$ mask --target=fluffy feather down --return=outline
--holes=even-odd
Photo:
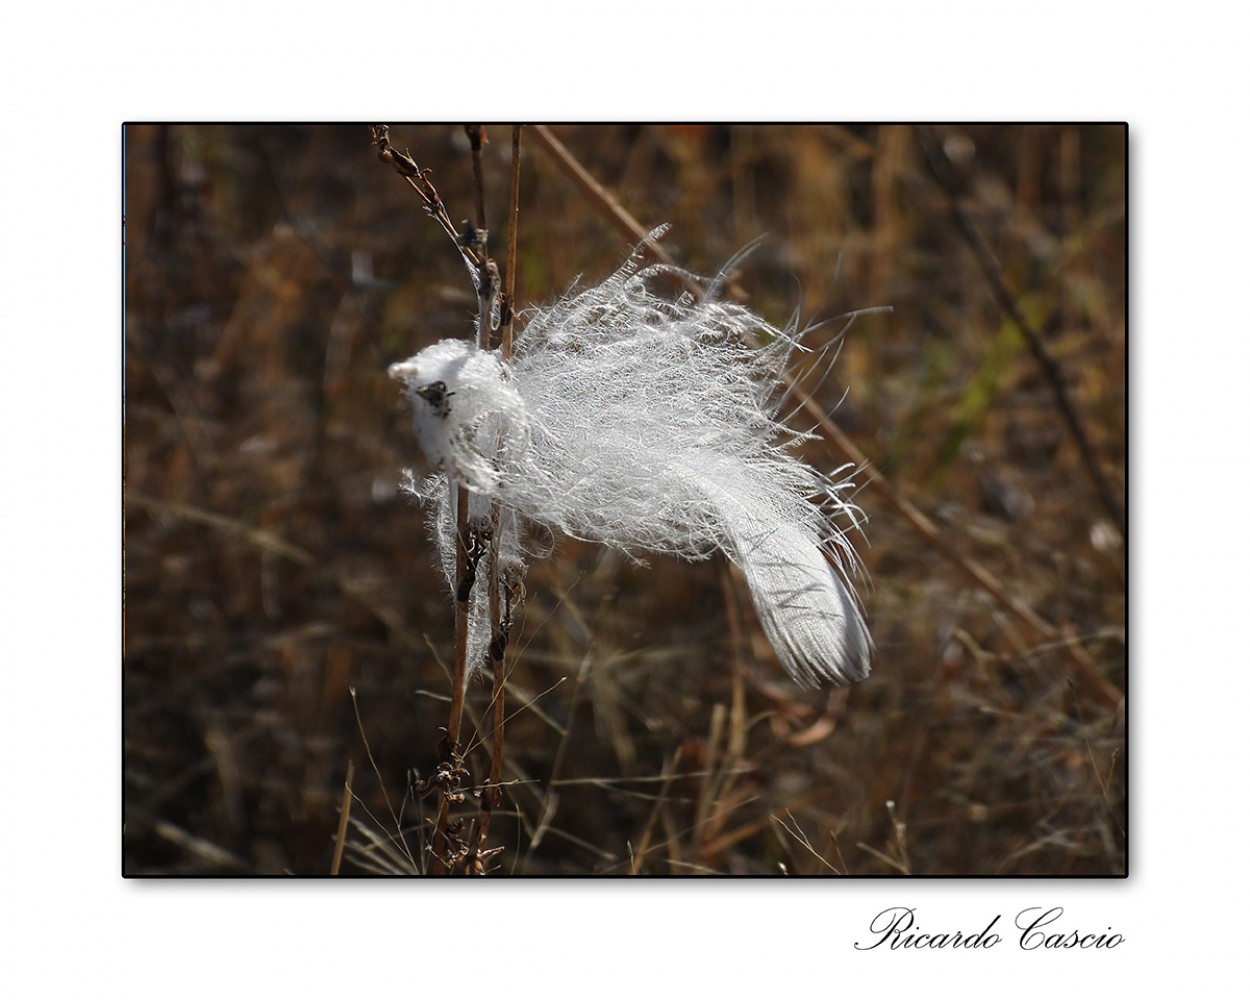
[[[509,364],[465,341],[443,341],[390,368],[412,401],[416,434],[430,463],[470,491],[473,517],[497,498],[508,516],[500,543],[503,559],[521,562],[520,530],[527,522],[617,548],[636,558],[650,551],[701,559],[720,550],[743,570],[765,632],[787,670],[799,683],[848,683],[868,675],[871,640],[848,579],[857,559],[836,518],[858,523],[858,510],[840,496],[845,487],[800,461],[790,447],[799,437],[777,417],[778,382],[798,339],[741,307],[718,299],[719,278],[698,301],[688,294],[664,298],[652,286],[675,271],[659,265],[641,268],[639,252],[601,285],[567,294],[549,307],[528,313]],[[436,529],[449,579],[454,575],[453,517],[444,498],[455,492],[428,486],[420,492],[437,501]],[[471,654],[479,665],[489,629],[480,592],[471,608]]]

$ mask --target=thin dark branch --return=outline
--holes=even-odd
[[[505,718],[506,655],[517,588],[511,584],[504,595],[499,555],[500,527],[500,510],[496,501],[491,508],[492,536],[495,540],[489,555],[488,571],[489,618],[492,630],[490,649],[493,671],[492,708],[492,742],[491,765],[488,784],[481,794],[481,819],[479,830],[478,851],[485,851],[492,812],[502,804],[501,780],[504,751]],[[501,355],[505,363],[511,358],[514,312],[515,266],[519,201],[521,126],[513,126],[512,155],[508,218],[506,278],[502,294]]]
[[[522,126],[513,126],[512,139],[512,157],[508,217],[506,272],[503,293],[504,309],[501,352],[504,362],[510,361],[512,350],[512,339],[515,304],[516,249],[519,206],[520,160]]]
[[[468,619],[469,599],[478,557],[476,544],[469,543],[468,490],[449,482],[456,508],[456,562],[458,573],[455,601],[455,659],[453,669],[451,700],[445,738],[441,741],[439,766],[431,785],[440,792],[432,850],[436,874],[447,873],[452,855],[460,850],[463,841],[451,835],[448,816],[450,803],[464,799],[458,789],[464,772],[460,738],[468,677]],[[407,151],[400,152],[389,142],[389,126],[375,125],[370,128],[371,140],[378,149],[379,159],[390,164],[421,197],[427,211],[442,227],[474,272],[482,314],[479,327],[479,346],[483,345],[490,331],[489,296],[483,290],[488,271],[495,264],[486,257],[486,234],[483,201],[479,192],[476,232],[460,233],[452,222],[442,199],[430,179],[430,172],[419,167]],[[480,193],[481,185],[480,133],[474,162],[476,183]]]
[[[477,229],[486,230],[486,221],[484,187],[482,160],[482,147],[485,140],[485,130],[483,125],[465,125],[465,131],[470,143],[473,165],[476,216],[475,214]]]
[[[529,132],[540,148],[551,157],[589,198],[592,203],[600,207],[612,222],[615,228],[633,243],[642,243],[660,261],[671,266],[676,266],[676,261],[661,245],[650,239],[649,233],[620,203],[610,191],[598,182],[545,125],[532,125]]]
[[[407,150],[401,152],[389,143],[389,125],[372,125],[370,129],[372,143],[379,148],[379,159],[391,165],[419,195],[425,204],[426,211],[438,222],[470,265],[475,268],[481,267],[482,260],[471,245],[463,239],[463,234],[458,232],[447,211],[445,205],[430,179],[431,170],[420,168]]]

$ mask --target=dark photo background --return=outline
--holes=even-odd
[[[561,126],[551,130],[645,227],[671,222],[664,245],[681,264],[706,275],[759,235],[766,238],[739,270],[733,291],[771,321],[817,321],[880,305],[849,329],[830,377],[803,378],[849,438],[937,531],[927,535],[878,488],[856,495],[868,516],[864,600],[877,647],[872,677],[847,691],[799,691],[786,678],[757,625],[742,580],[719,560],[690,564],[658,557],[642,568],[607,550],[568,541],[531,569],[511,666],[505,802],[492,827],[500,873],[1119,875],[1126,873],[1126,552],[1117,509],[1126,494],[1126,129],[1122,126],[665,126]],[[409,769],[430,773],[445,720],[453,617],[420,510],[396,491],[403,467],[422,468],[405,409],[385,366],[441,338],[470,336],[476,303],[462,262],[412,190],[376,157],[365,125],[131,125],[125,129],[125,448],[124,871],[130,875],[328,873],[349,760],[356,770],[345,872],[424,868],[421,807],[406,796]],[[611,272],[630,245],[552,159],[527,139],[523,149],[517,275],[519,304],[538,303]],[[455,220],[473,215],[472,167],[461,127],[391,125],[391,140],[431,173]],[[511,129],[491,127],[485,161],[493,253],[501,257]],[[466,733],[478,734],[490,686],[473,685]],[[825,470],[847,458],[814,442],[804,455]],[[1068,419],[1049,373],[1059,372],[1075,420]],[[952,550],[983,568],[976,582],[952,558]],[[485,750],[468,755],[474,780],[486,774]],[[817,349],[844,326],[833,322],[812,335]]]

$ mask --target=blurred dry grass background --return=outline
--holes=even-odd
[[[505,804],[491,826],[502,873],[844,873],[854,875],[1124,875],[1126,867],[1124,707],[1081,682],[1072,647],[1107,691],[1126,688],[1126,546],[1086,472],[1040,369],[999,307],[912,129],[904,126],[565,126],[552,130],[645,226],[673,223],[665,245],[681,264],[706,275],[759,234],[767,238],[740,270],[736,284],[757,311],[780,323],[798,306],[809,322],[880,304],[894,312],[860,317],[817,396],[851,438],[950,540],[1062,633],[1066,642],[1040,644],[868,489],[857,497],[869,516],[865,600],[877,650],[871,679],[847,691],[804,692],[792,687],[763,639],[741,580],[721,562],[630,564],[607,550],[568,541],[530,571],[525,612],[513,645]],[[410,767],[429,774],[445,717],[453,618],[420,511],[396,493],[402,468],[421,465],[389,363],[441,338],[469,336],[476,303],[463,265],[411,190],[376,157],[365,125],[130,125],[126,130],[124,869],[128,874],[327,873],[348,761],[355,762],[351,872],[421,867],[421,808],[405,795]],[[1086,431],[1115,493],[1126,494],[1126,129],[1121,126],[935,126],[954,168],[960,205],[986,237],[1022,311],[1062,367]],[[549,159],[527,144],[523,156],[517,277],[519,304],[549,300],[580,274],[598,281],[629,249]],[[428,168],[454,219],[472,216],[472,173],[461,127],[392,125],[391,140]],[[510,129],[496,128],[485,152],[493,253],[502,260]],[[471,689],[469,735],[489,696],[488,683]],[[828,469],[842,460],[815,444],[808,457]],[[477,780],[488,770],[480,747],[467,764]],[[839,323],[813,335],[818,348]]]

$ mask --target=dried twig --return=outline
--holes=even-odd
[[[390,164],[421,197],[425,203],[426,210],[441,226],[471,266],[479,267],[482,261],[475,248],[463,240],[463,234],[458,232],[446,210],[445,205],[430,179],[430,169],[420,169],[407,150],[400,152],[389,143],[389,125],[375,125],[370,127],[372,143],[379,149],[379,159]]]
[[[655,825],[668,794],[682,756],[682,749],[679,745],[665,766],[662,773],[663,783],[654,803],[653,808],[645,827],[637,852],[632,854],[630,869],[631,876],[639,874],[646,855],[649,851]]]
[[[534,125],[529,127],[536,144],[555,161],[583,192],[612,222],[614,226],[634,244],[644,244],[656,258],[666,264],[675,266],[676,262],[664,248],[650,238],[649,233],[620,203],[617,199],[590,174],[567,148],[543,125]]]
[[[339,874],[347,834],[352,798],[352,789],[354,774],[354,764],[349,760],[345,781],[335,845],[330,872],[333,877]]]
[[[513,126],[512,141],[512,157],[509,199],[506,271],[504,289],[503,316],[501,326],[502,343],[501,354],[505,361],[511,359],[515,293],[516,252],[520,186],[520,158],[522,126]]]
[[[486,229],[486,222],[483,172],[482,167],[482,145],[486,141],[485,130],[481,124],[465,125],[465,131],[470,143],[473,167],[476,219],[478,229],[482,230]]]
[[[458,568],[455,607],[455,658],[452,681],[452,697],[445,736],[440,743],[440,761],[436,774],[422,785],[424,790],[438,789],[440,794],[432,849],[437,873],[446,873],[453,860],[452,844],[463,845],[463,841],[448,823],[449,805],[464,798],[457,790],[463,777],[467,776],[461,752],[460,735],[468,677],[468,622],[469,600],[483,539],[470,539],[468,490],[449,482],[455,494],[456,524],[456,564]],[[402,153],[390,144],[388,125],[371,126],[371,138],[382,160],[390,164],[423,199],[427,211],[443,228],[475,274],[481,315],[478,334],[480,347],[490,338],[492,301],[489,278],[495,263],[487,258],[484,199],[481,194],[481,126],[469,126],[466,130],[475,149],[474,164],[478,190],[476,228],[465,226],[458,232],[431,180],[429,170],[422,170],[406,150]]]
[[[489,613],[492,630],[490,653],[493,667],[491,767],[487,785],[481,795],[482,816],[479,828],[479,849],[485,847],[489,833],[491,814],[502,803],[501,782],[504,751],[505,714],[505,659],[515,606],[520,600],[518,581],[502,582],[499,561],[499,544],[491,547],[488,566]],[[501,356],[505,363],[511,358],[514,311],[516,242],[519,201],[521,126],[513,126],[512,155],[508,218],[506,274],[502,296],[501,319]],[[500,511],[496,501],[491,508],[492,537],[499,538]]]

